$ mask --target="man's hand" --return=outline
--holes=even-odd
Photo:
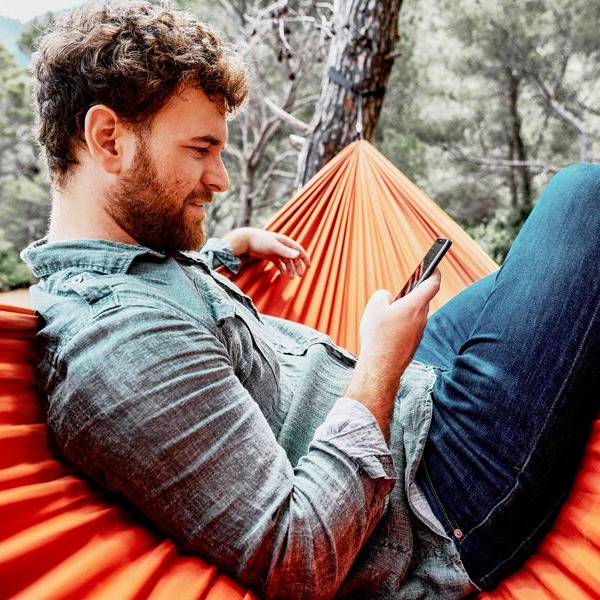
[[[437,269],[428,280],[422,283],[403,298],[393,301],[390,293],[385,290],[379,290],[371,297],[364,311],[360,327],[361,351],[352,377],[345,393],[349,397],[360,402],[372,411],[386,437],[400,378],[412,358],[421,339],[427,319],[429,303],[439,290],[441,277]]]
[[[223,241],[232,247],[235,256],[241,256],[246,255],[253,258],[259,258],[270,260],[278,269],[282,275],[292,278],[296,275],[302,276],[310,263],[307,253],[301,245],[290,238],[282,234],[249,227],[244,227],[233,230],[221,238]]]

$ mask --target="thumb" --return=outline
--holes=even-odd
[[[411,291],[406,297],[410,297],[419,304],[426,305],[432,300],[439,291],[441,283],[441,273],[437,268],[431,276]]]

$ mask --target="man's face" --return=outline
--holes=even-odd
[[[226,118],[218,102],[211,102],[201,90],[189,88],[172,98],[154,117],[150,131],[136,133],[136,150],[131,164],[108,193],[106,209],[119,226],[141,245],[170,254],[179,250],[197,250],[205,240],[203,225],[206,215],[205,204],[212,202],[214,192],[224,192],[230,184],[220,155],[227,140]]]

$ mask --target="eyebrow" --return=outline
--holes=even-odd
[[[222,144],[221,140],[211,135],[206,135],[204,136],[195,136],[191,138],[190,137],[191,141],[198,142],[202,142],[217,146]]]

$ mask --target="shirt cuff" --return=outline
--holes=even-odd
[[[241,261],[233,253],[233,248],[218,238],[209,238],[200,250],[200,254],[202,259],[210,268],[214,269],[221,265],[228,269],[231,272],[235,274],[239,272],[241,265]]]
[[[392,456],[373,413],[360,403],[350,398],[342,397],[333,406],[324,422],[316,430],[314,439],[332,445],[352,459],[371,478],[397,479],[398,475],[394,466]]]

